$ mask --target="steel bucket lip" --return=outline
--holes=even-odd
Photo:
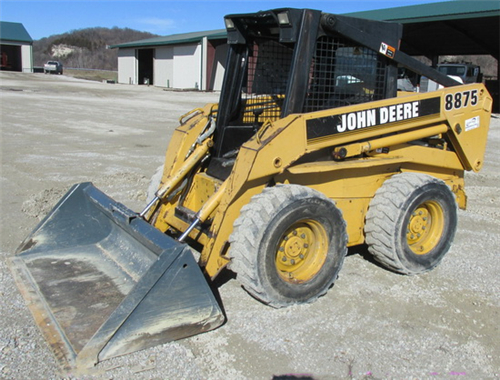
[[[153,288],[158,284],[164,284],[169,281],[169,275],[175,281],[182,268],[189,267],[188,289],[193,283],[190,293],[199,296],[199,304],[204,306],[204,312],[200,314],[199,326],[195,326],[190,330],[183,327],[188,335],[160,341],[155,344],[164,343],[216,328],[225,322],[225,317],[189,247],[172,239],[147,223],[134,212],[107,196],[88,181],[73,186],[54,208],[38,225],[19,247],[17,254],[9,259],[9,265],[18,286],[29,307],[38,326],[54,353],[63,371],[80,370],[91,367],[101,360],[119,355],[112,355],[113,349],[107,345],[126,323],[136,310],[141,310],[141,303],[154,293]],[[74,217],[70,214],[83,207],[91,207],[90,214],[94,217],[96,210],[106,222],[112,224],[113,233],[126,235],[127,239],[145,247],[150,253],[148,258],[149,266],[141,269],[142,274],[117,306],[77,353],[66,333],[65,328],[61,326],[28,265],[39,259],[50,259],[58,253],[52,248],[58,245],[51,241],[44,242],[35,240],[42,234],[47,234],[47,229],[57,227],[57,218]],[[100,355],[105,347],[108,354]],[[139,349],[149,347],[146,342]],[[48,244],[48,249],[44,250],[44,244]],[[168,313],[168,308],[164,308],[163,312]],[[161,298],[157,303],[161,306]],[[141,319],[136,315],[133,319]]]

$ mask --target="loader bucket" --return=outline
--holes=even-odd
[[[73,186],[70,190],[20,246],[16,255],[11,260],[11,268],[17,284],[37,323],[64,370],[88,368],[103,360],[214,329],[224,323],[224,316],[203,274],[189,248],[160,232],[123,205],[114,201],[88,182]]]

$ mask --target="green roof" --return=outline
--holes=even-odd
[[[420,40],[425,40],[427,45],[432,43],[439,46],[439,51],[444,51],[443,46],[453,45],[450,41],[453,37],[443,38],[454,31],[451,24],[454,19],[463,29],[462,34],[470,35],[474,49],[465,47],[465,38],[461,35],[456,38],[455,45],[464,45],[462,54],[487,54],[498,55],[498,26],[500,18],[500,1],[484,0],[449,0],[440,2],[350,13],[344,15],[355,17],[383,21],[397,22],[408,25],[404,28],[406,32],[405,38],[420,45]],[[227,38],[226,29],[170,35],[109,46],[113,48],[136,48],[199,42],[205,37],[211,40]],[[426,36],[417,30],[415,36],[411,35],[412,28],[419,28],[420,23],[430,23],[438,21],[442,23],[436,23],[447,29],[443,31],[431,29]],[[407,45],[407,53],[412,54],[423,53],[419,51],[410,51]],[[448,52],[443,54],[453,55],[457,52]],[[448,50],[460,50],[460,48],[451,49],[451,46]],[[477,41],[484,41],[479,45]],[[326,8],[324,12],[330,12]],[[482,45],[482,49],[477,48]],[[436,33],[435,37],[432,33]]]
[[[8,41],[25,42],[32,43],[33,40],[25,28],[21,23],[10,22],[0,21],[0,40]]]
[[[218,30],[195,32],[158,37],[136,41],[113,45],[110,46],[110,48],[130,48],[155,46],[164,45],[169,45],[185,43],[189,43],[200,42],[205,36],[210,40],[223,39],[227,39],[227,34],[225,29]]]
[[[452,0],[448,1],[409,6],[404,6],[377,10],[348,13],[347,16],[383,21],[406,23],[438,21],[483,17],[500,16],[500,1],[462,0]]]

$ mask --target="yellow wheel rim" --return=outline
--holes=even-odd
[[[439,242],[441,240],[444,229],[444,213],[442,208],[437,202],[431,201],[421,203],[412,213],[407,228],[407,233],[406,237],[409,248],[417,255],[424,255],[430,252]]]
[[[283,280],[292,283],[299,283],[308,281],[315,277],[322,267],[326,259],[328,251],[328,236],[326,231],[322,225],[315,220],[307,219],[294,224],[283,234],[278,243],[275,262],[278,273]]]

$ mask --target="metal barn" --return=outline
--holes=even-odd
[[[25,28],[22,23],[0,21],[0,70],[8,71],[27,72],[33,72],[33,54],[32,50],[33,40]]]
[[[146,84],[161,87],[179,89],[218,90],[221,86],[227,49],[225,30],[215,30],[215,31],[180,34],[154,38],[110,46],[110,48],[118,48],[118,82],[124,84]]]

